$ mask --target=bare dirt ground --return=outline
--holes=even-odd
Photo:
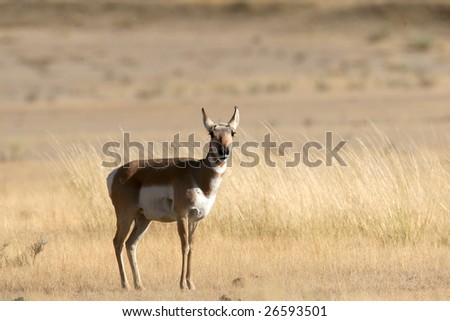
[[[111,139],[121,139],[122,130],[131,132],[136,140],[171,140],[174,134],[194,132],[205,140],[199,111],[203,106],[216,121],[226,121],[235,105],[241,108],[241,127],[246,136],[261,140],[268,127],[291,141],[304,136],[321,140],[327,130],[351,142],[374,132],[374,126],[389,138],[394,146],[417,146],[438,156],[444,168],[449,168],[450,120],[450,5],[449,1],[405,2],[346,1],[329,7],[322,1],[296,2],[216,1],[196,2],[180,1],[174,7],[148,1],[123,4],[106,2],[0,1],[0,190],[0,241],[21,249],[44,233],[50,240],[47,252],[55,267],[46,273],[45,251],[37,257],[34,266],[0,265],[6,271],[0,279],[0,300],[24,295],[27,299],[184,299],[217,300],[224,292],[236,299],[417,299],[445,300],[450,298],[450,277],[444,270],[450,262],[448,244],[408,244],[404,247],[380,247],[369,242],[358,251],[355,240],[346,240],[333,249],[333,241],[314,242],[305,248],[290,238],[265,248],[255,239],[236,241],[226,235],[213,235],[209,244],[223,247],[218,258],[195,261],[199,266],[199,285],[205,289],[189,297],[175,291],[178,268],[178,244],[165,227],[156,228],[163,241],[151,236],[142,246],[141,251],[156,243],[156,253],[143,254],[142,269],[154,262],[153,272],[163,271],[148,292],[125,294],[120,290],[112,244],[114,217],[108,230],[95,235],[76,231],[80,224],[73,217],[61,219],[53,208],[58,201],[58,189],[49,157],[57,161],[53,140],[99,144]],[[90,247],[88,253],[105,266],[89,266],[83,275],[83,247]],[[236,288],[231,280],[246,276],[246,289]],[[264,250],[269,258],[267,264],[250,254]],[[228,269],[222,268],[230,260],[222,253],[232,253],[237,262]],[[199,245],[198,253],[217,254],[209,246]],[[307,253],[290,262],[290,249],[295,253]],[[144,272],[148,284],[158,277]],[[170,255],[165,256],[165,243],[171,246]],[[104,275],[103,281],[97,284],[97,275]],[[205,231],[198,242],[208,239]],[[397,269],[399,260],[405,265]],[[418,255],[430,250],[428,256]],[[343,254],[333,259],[333,253]],[[52,271],[58,276],[52,280]],[[80,238],[82,247],[76,245]]]

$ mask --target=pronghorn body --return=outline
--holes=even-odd
[[[200,161],[192,160],[181,160],[166,159],[162,160],[153,160],[133,161],[113,171],[108,177],[108,188],[114,204],[124,202],[135,205],[149,221],[172,222],[177,221],[177,213],[181,210],[187,210],[190,221],[196,222],[208,215],[214,203],[217,191],[226,165],[213,167]]]
[[[109,193],[116,211],[117,221],[117,230],[114,239],[114,244],[123,288],[127,288],[128,284],[121,255],[124,242],[134,221],[134,228],[126,242],[127,253],[132,269],[135,288],[142,288],[136,257],[136,247],[140,239],[148,227],[151,221],[168,222],[177,222],[179,236],[181,241],[183,260],[180,287],[194,289],[193,283],[190,279],[191,265],[191,254],[193,237],[198,221],[206,217],[212,209],[221,180],[227,166],[227,161],[230,154],[231,141],[239,121],[239,113],[237,107],[229,124],[214,124],[203,111],[204,124],[211,136],[210,148],[207,157],[201,160],[182,159],[136,160],[116,169],[110,173],[107,179]]]

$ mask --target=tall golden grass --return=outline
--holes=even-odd
[[[239,162],[249,160],[237,148],[233,154],[233,167],[227,171],[212,212],[200,225],[195,246],[194,275],[199,290],[188,294],[179,292],[177,285],[179,270],[179,241],[173,224],[154,224],[139,246],[138,256],[146,292],[121,292],[112,243],[114,233],[115,217],[106,186],[106,176],[111,169],[102,167],[101,146],[54,142],[56,155],[52,156],[47,179],[29,180],[29,187],[12,185],[9,191],[2,190],[1,204],[3,211],[1,243],[0,259],[0,300],[22,296],[27,299],[192,300],[216,300],[225,295],[234,299],[305,300],[326,299],[448,299],[449,283],[448,270],[450,237],[449,202],[449,176],[443,156],[426,148],[395,146],[382,134],[374,132],[371,137],[351,140],[342,150],[342,156],[348,166],[320,166],[313,169],[301,164],[292,168],[282,166],[292,155],[278,155],[274,149],[271,156],[278,166],[270,167],[262,163],[252,168],[240,167]],[[33,244],[43,244],[30,260],[22,260]],[[263,149],[253,149],[262,160],[265,155]],[[234,279],[245,280],[236,288]],[[324,157],[318,152],[314,157]]]
[[[227,236],[251,235],[269,237],[290,236],[302,239],[313,239],[322,237],[343,238],[355,236],[372,239],[383,244],[414,244],[423,240],[445,245],[449,244],[450,226],[449,215],[449,175],[438,155],[424,148],[395,146],[381,133],[374,131],[373,135],[364,139],[356,139],[342,149],[342,157],[348,166],[341,166],[335,162],[330,166],[308,167],[302,163],[294,167],[286,167],[285,163],[293,158],[293,154],[278,156],[275,149],[270,155],[276,164],[275,168],[265,165],[263,148],[253,150],[261,160],[257,166],[249,168],[239,166],[240,162],[248,161],[249,157],[242,154],[239,149],[235,149],[233,156],[233,165],[226,174],[213,214],[201,225],[210,232],[219,232]],[[56,145],[59,161],[55,163],[62,189],[79,198],[77,212],[82,213],[85,229],[97,231],[109,227],[114,217],[106,188],[105,177],[111,169],[100,167],[103,159],[98,148],[91,145],[63,145]],[[312,158],[324,159],[324,153],[317,153]]]

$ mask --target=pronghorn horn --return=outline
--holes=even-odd
[[[203,119],[204,125],[208,132],[210,132],[212,131],[215,124],[207,115],[203,107],[202,109]]]
[[[228,124],[234,130],[236,130],[239,124],[240,117],[239,116],[239,110],[237,106],[235,106],[234,114],[233,115],[231,119]]]

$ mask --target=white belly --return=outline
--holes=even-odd
[[[177,218],[177,214],[174,210],[174,196],[173,187],[169,185],[160,185],[156,186],[148,186],[141,189],[139,197],[139,207],[142,208],[144,214],[149,220],[162,221],[175,221]],[[212,208],[216,198],[216,193],[219,181],[218,181],[213,192],[207,196],[204,193],[199,187],[193,187],[186,190],[186,199],[179,200],[175,200],[179,202],[177,209],[180,208],[179,204],[183,204],[185,213],[188,214],[191,221],[198,221],[204,218],[208,215]]]
[[[173,188],[170,186],[166,186],[153,186],[143,187],[140,192],[139,199],[139,207],[143,209],[144,214],[149,220],[164,221],[175,221],[177,217],[176,213],[173,210]]]

